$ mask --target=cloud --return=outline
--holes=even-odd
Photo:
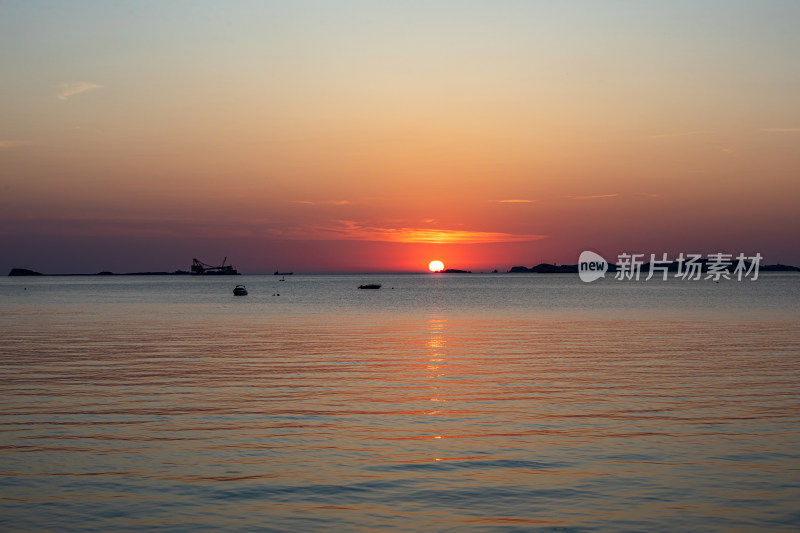
[[[496,202],[501,203],[532,203],[533,201],[534,200],[522,199],[505,199],[501,200],[496,200]]]
[[[336,225],[314,228],[313,233],[317,233],[327,239],[376,241],[406,243],[457,244],[497,243],[506,242],[522,242],[543,239],[547,235],[521,234],[460,230],[421,228],[406,227],[394,228],[388,228],[363,225],[354,221],[337,221]]]
[[[782,133],[796,133],[800,132],[800,128],[796,127],[789,127],[787,128],[762,128],[759,130],[763,132]]]
[[[295,200],[290,203],[294,203],[306,205],[352,205],[352,202],[348,200],[337,200],[317,201],[299,200]]]
[[[105,86],[90,82],[82,82],[75,82],[63,83],[57,86],[58,90],[57,98],[64,101],[71,97],[84,92],[103,88]]]
[[[704,133],[700,131],[689,131],[685,132],[664,133],[658,134],[648,135],[647,138],[655,139],[668,138],[674,138],[691,136],[698,135]]]
[[[618,196],[617,192],[612,194],[590,195],[570,195],[562,196],[562,198],[578,200],[587,200],[594,199],[609,198]]]
[[[0,140],[0,149],[11,148],[26,146],[33,144],[31,141],[21,140]]]
[[[167,218],[111,214],[98,212],[76,216],[50,217],[13,216],[0,212],[0,235],[28,234],[41,235],[115,236],[160,237],[180,238],[201,233],[207,238],[267,238],[280,240],[311,241],[317,240],[370,241],[400,243],[465,244],[524,242],[545,239],[548,235],[541,235],[408,227],[385,227],[373,226],[350,220],[338,220],[322,225],[287,225],[283,222],[261,219],[216,220],[212,223],[181,217]]]

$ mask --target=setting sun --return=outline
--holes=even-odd
[[[434,260],[429,263],[428,267],[431,272],[438,272],[443,270],[444,269],[444,265],[441,261],[437,260]]]

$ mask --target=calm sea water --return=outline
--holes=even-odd
[[[0,530],[121,531],[132,530],[349,531],[800,531],[800,274],[763,274],[757,282],[622,282],[609,279],[585,285],[574,275],[481,275],[315,276],[214,278],[166,277],[69,277],[0,279]],[[245,283],[251,294],[235,298],[230,291],[235,283]],[[381,291],[357,290],[358,284],[383,283]]]

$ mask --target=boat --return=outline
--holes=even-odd
[[[198,260],[194,257],[190,272],[194,275],[240,275],[238,271],[231,265],[226,265],[227,257],[225,257],[221,265],[215,266],[209,265]]]
[[[361,289],[379,289],[381,288],[381,284],[376,284],[372,283],[374,284],[369,284],[361,285],[357,288]]]
[[[233,294],[237,296],[247,295],[248,293],[244,285],[236,285],[236,286],[233,290]]]
[[[293,272],[281,272],[277,270],[274,273],[274,275],[279,275],[283,276],[288,275],[293,275]]]

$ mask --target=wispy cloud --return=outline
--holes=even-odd
[[[348,200],[332,200],[320,201],[298,200],[294,200],[290,203],[294,203],[306,205],[352,205],[352,202]]]
[[[59,84],[57,87],[59,91],[56,95],[58,99],[64,101],[71,97],[84,92],[103,88],[105,86],[91,82],[79,81],[77,82],[71,82]]]
[[[199,224],[208,238],[254,237],[296,241],[327,240],[436,244],[468,244],[522,242],[545,239],[548,235],[516,234],[509,233],[409,227],[381,227],[350,220],[339,220],[319,225],[286,225],[282,222],[263,219],[241,219]],[[0,234],[12,234],[32,231],[52,235],[86,235],[101,236],[124,235],[165,237],[183,237],[198,230],[198,221],[183,217],[160,218],[102,213],[92,213],[88,215],[47,218],[13,216],[0,212]]]
[[[533,201],[534,200],[524,199],[504,199],[500,200],[496,200],[496,202],[501,203],[532,203]]]
[[[612,194],[590,195],[566,195],[561,197],[563,198],[577,200],[587,200],[596,199],[609,198],[618,196],[617,192]]]
[[[796,133],[800,132],[800,127],[787,127],[783,128],[762,128],[759,130],[763,132],[782,133]]]
[[[33,144],[31,141],[23,140],[0,140],[0,149],[9,148],[13,148],[17,147],[26,146]]]
[[[693,136],[702,134],[704,132],[698,131],[685,131],[687,132],[682,132],[662,133],[658,134],[648,135],[647,138],[655,139],[674,138]]]
[[[328,239],[376,241],[406,243],[465,244],[512,242],[522,242],[543,239],[547,235],[521,234],[460,230],[405,227],[389,228],[365,225],[354,221],[346,221],[342,220],[332,225],[313,228],[310,234],[317,234],[316,237],[310,236],[306,238],[316,238],[323,237]]]

